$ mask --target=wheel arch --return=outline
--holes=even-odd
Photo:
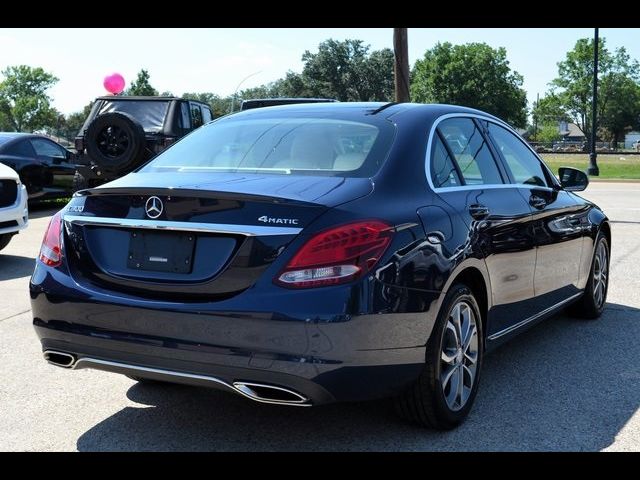
[[[492,305],[491,285],[488,273],[485,264],[481,260],[475,259],[469,259],[469,261],[462,264],[454,270],[447,281],[441,295],[442,300],[451,287],[457,283],[462,283],[468,286],[472,291],[480,309],[483,333],[486,338],[488,313]]]

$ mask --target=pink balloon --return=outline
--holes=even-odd
[[[125,83],[123,76],[118,73],[114,73],[105,77],[103,83],[104,88],[111,94],[117,94],[121,93],[124,89]]]

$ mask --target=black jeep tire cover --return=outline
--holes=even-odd
[[[98,116],[91,122],[86,131],[85,142],[88,155],[99,168],[111,174],[123,173],[143,160],[146,140],[144,131],[140,123],[126,113],[110,112]],[[109,137],[117,143],[119,148],[115,148],[110,152],[108,148]]]

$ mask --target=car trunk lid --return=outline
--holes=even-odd
[[[370,193],[373,187],[370,179],[354,178],[234,174],[217,174],[210,179],[193,173],[175,175],[151,174],[133,174],[73,198],[65,212],[65,243],[70,271],[77,281],[98,284],[102,287],[152,298],[197,299],[226,298],[250,287],[295,237],[299,232],[327,209]]]

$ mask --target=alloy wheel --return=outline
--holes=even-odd
[[[463,408],[467,402],[473,389],[477,369],[478,353],[478,340],[477,319],[471,306],[465,301],[458,301],[451,310],[443,334],[441,345],[440,383],[446,403],[450,410],[457,411]]]
[[[606,299],[607,284],[608,276],[608,252],[605,242],[601,241],[598,245],[595,258],[593,277],[593,294],[596,308],[600,309],[603,305]]]

